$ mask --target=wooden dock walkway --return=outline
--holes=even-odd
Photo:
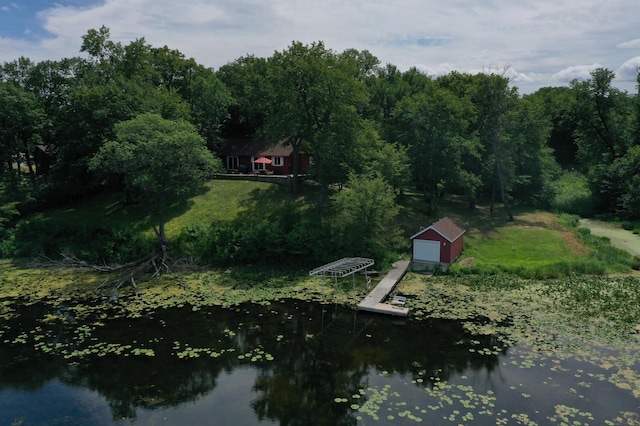
[[[393,267],[371,292],[362,300],[358,306],[359,310],[371,312],[388,314],[405,317],[408,316],[409,309],[405,307],[386,303],[382,303],[388,296],[405,274],[409,266],[410,261],[399,261],[394,263]]]

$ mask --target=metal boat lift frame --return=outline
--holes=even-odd
[[[315,276],[332,277],[335,286],[337,287],[337,279],[353,275],[354,299],[356,297],[355,280],[355,273],[364,270],[368,291],[371,280],[367,273],[367,268],[374,265],[374,260],[369,258],[354,257],[352,258],[344,258],[321,266],[313,269],[309,272],[309,276]],[[322,287],[322,295],[324,300],[324,284]]]

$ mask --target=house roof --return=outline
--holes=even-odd
[[[455,241],[467,231],[460,227],[456,224],[448,217],[444,217],[431,225],[427,228],[423,229],[414,235],[410,239],[412,240],[418,236],[431,229],[435,231],[451,242]]]
[[[243,139],[231,139],[219,150],[219,155],[224,156],[268,156],[285,157],[291,155],[293,151],[292,147],[283,141],[277,142],[276,143],[261,139],[241,138]]]

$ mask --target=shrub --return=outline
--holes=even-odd
[[[12,230],[0,230],[0,258],[8,258],[14,256],[15,250],[15,241],[14,234]]]
[[[146,240],[132,231],[125,229],[111,229],[98,226],[94,227],[70,228],[66,225],[53,225],[41,220],[23,220],[17,224],[14,234],[14,249],[12,255],[18,257],[42,255],[53,258],[59,257],[62,252],[71,252],[77,257],[88,262],[101,263],[114,263],[125,262],[148,254],[152,248],[152,242]]]
[[[626,230],[632,231],[634,228],[634,223],[629,221],[624,221],[621,223],[621,227]]]
[[[206,249],[209,236],[207,228],[200,225],[190,225],[183,229],[175,240],[172,245],[172,249],[175,255],[186,257],[195,257],[200,258]]]
[[[564,226],[568,228],[575,228],[579,225],[580,216],[574,214],[562,213],[559,217],[560,223]]]

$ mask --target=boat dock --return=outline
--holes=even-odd
[[[364,311],[387,314],[404,317],[408,316],[409,309],[404,306],[404,298],[399,298],[393,303],[382,303],[388,296],[405,274],[409,266],[410,261],[399,261],[394,263],[393,267],[381,281],[369,293],[358,305],[358,309]]]

